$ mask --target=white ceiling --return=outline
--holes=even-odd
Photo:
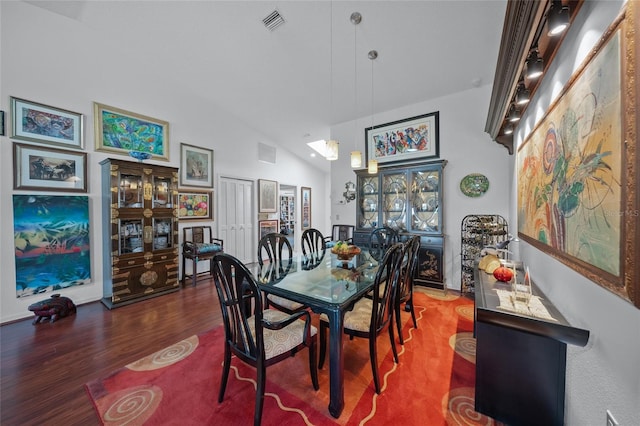
[[[329,170],[329,161],[310,158],[306,142],[329,137],[329,126],[371,115],[372,63],[367,57],[368,50],[376,49],[380,57],[373,63],[374,111],[379,112],[443,96],[493,82],[507,0],[375,1],[189,1],[141,1],[87,0],[82,1],[27,1],[33,4],[74,19],[103,32],[123,49],[144,51],[145,61],[159,61],[153,70],[162,74],[155,77],[182,88],[239,118],[268,138],[325,170]],[[284,18],[286,23],[270,33],[261,20],[276,8]],[[348,19],[355,10],[362,14],[362,23],[356,27]]]

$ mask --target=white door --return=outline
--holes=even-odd
[[[253,225],[254,221],[252,214],[254,210],[252,205],[254,186],[254,181],[221,177],[218,198],[218,217],[220,238],[224,239],[224,248],[226,253],[236,257],[243,263],[250,263],[255,261],[254,236],[255,231]]]

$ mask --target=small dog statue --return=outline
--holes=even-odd
[[[31,304],[28,308],[28,310],[33,312],[36,316],[33,322],[34,325],[46,319],[50,319],[51,324],[57,320],[57,319],[71,315],[76,314],[76,306],[72,301],[72,300],[66,297],[61,297],[60,294],[53,294],[50,299],[45,300]]]

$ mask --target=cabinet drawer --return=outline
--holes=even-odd
[[[432,246],[443,247],[444,243],[444,237],[442,236],[421,236],[421,246]]]

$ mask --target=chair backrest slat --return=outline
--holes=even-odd
[[[390,323],[394,308],[398,282],[403,255],[403,245],[397,242],[387,250],[381,263],[376,273],[373,290],[373,302],[372,317],[370,328],[370,333],[376,334]]]
[[[271,263],[278,262],[283,262],[287,260],[292,261],[292,249],[291,244],[285,235],[280,233],[269,233],[261,238],[258,245],[258,262],[261,267],[267,260]]]
[[[264,344],[261,329],[263,307],[260,291],[254,277],[244,264],[234,257],[227,254],[217,254],[213,260],[214,280],[220,303],[225,330],[225,338],[230,344],[232,351],[241,359],[257,360],[260,356],[264,357]]]
[[[398,299],[403,300],[409,296],[412,291],[413,281],[418,262],[420,245],[420,236],[417,235],[405,242],[404,247],[403,262],[401,274],[398,283]]]
[[[326,245],[325,238],[319,230],[312,228],[303,231],[301,241],[302,253],[306,260],[306,265],[316,267],[324,257],[326,250]]]

